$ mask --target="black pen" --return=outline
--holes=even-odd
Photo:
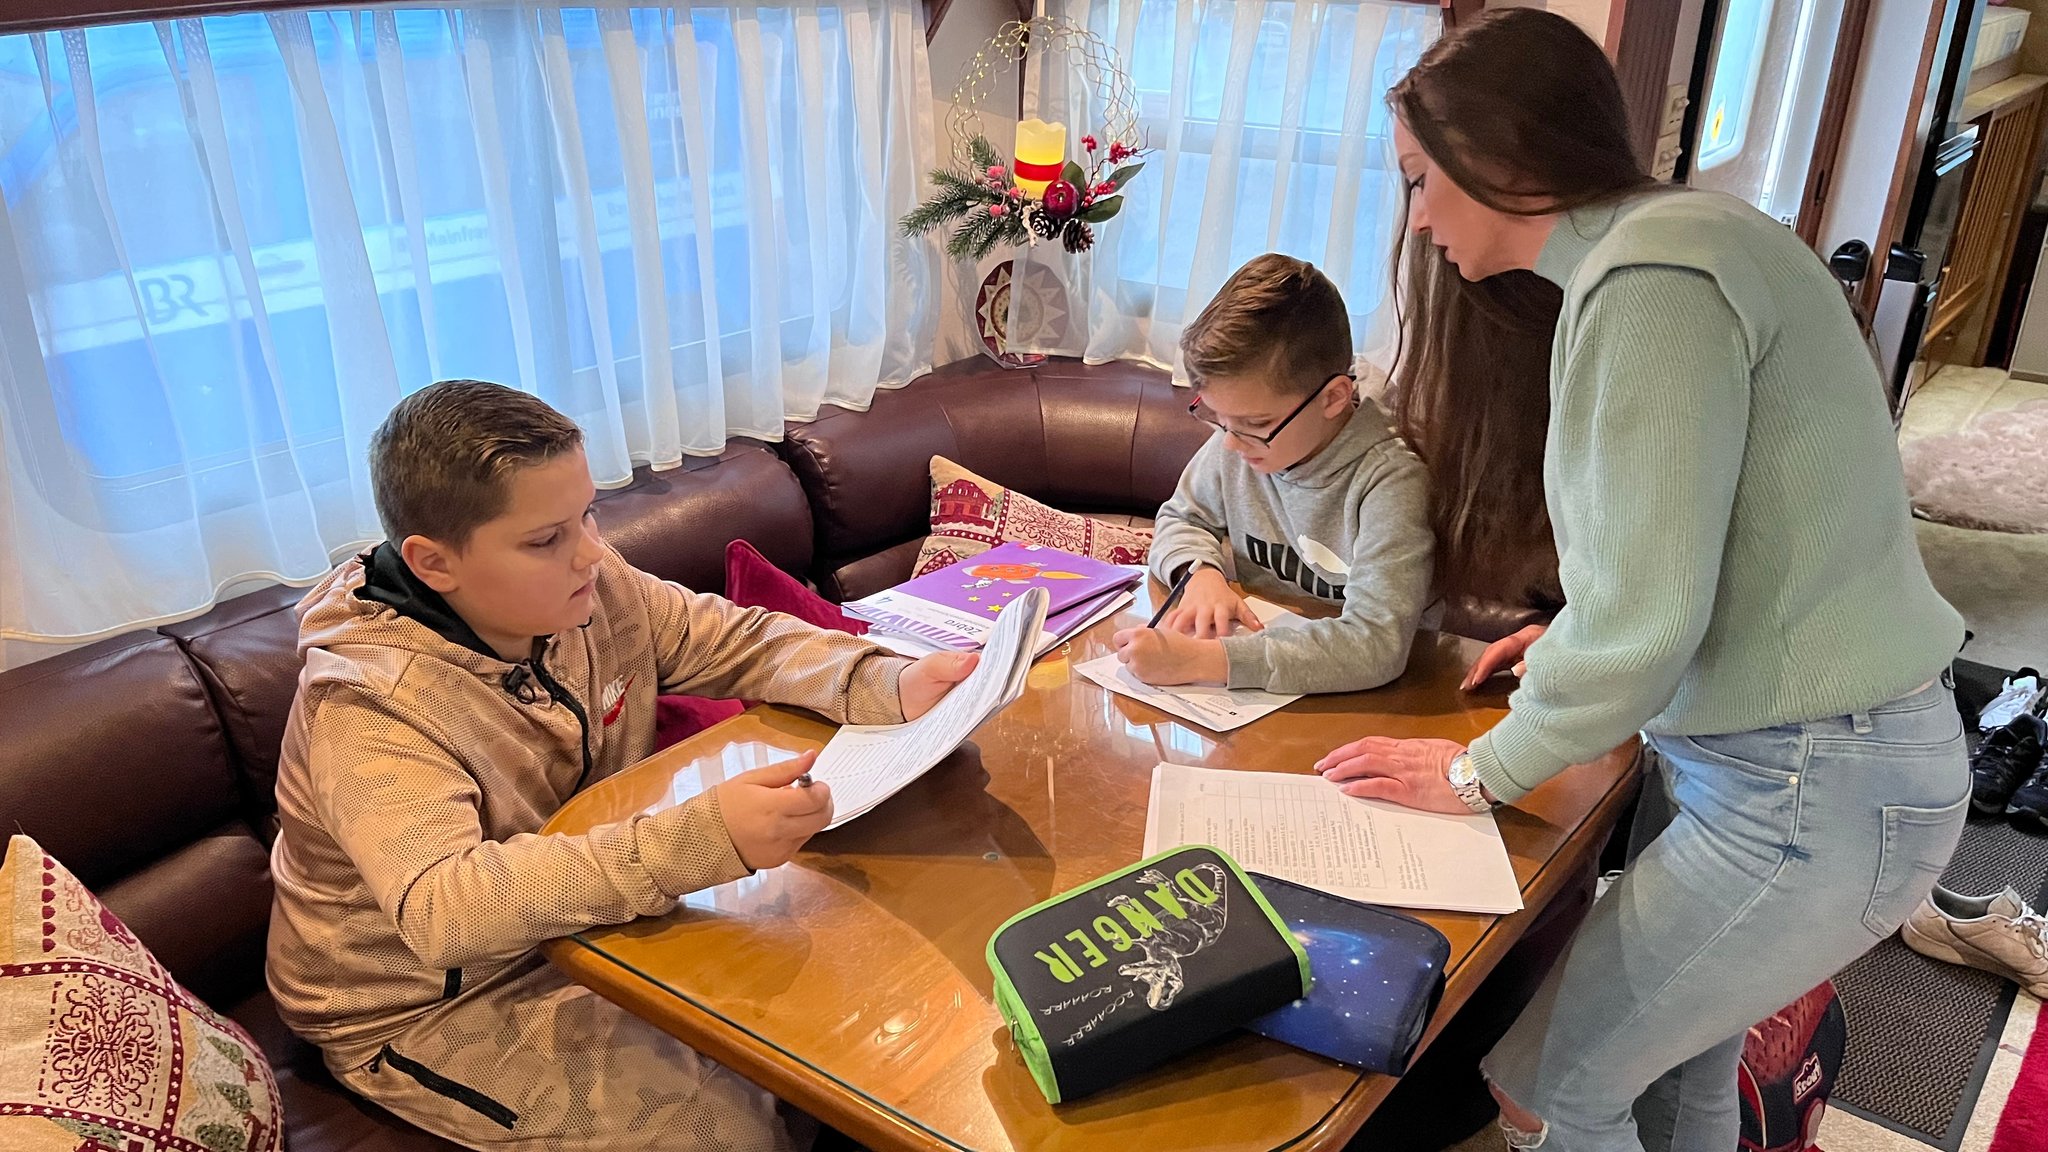
[[[812,786],[814,782],[810,773],[808,771],[799,775],[795,782],[799,787],[808,788]]]
[[[1147,625],[1147,629],[1156,629],[1165,615],[1171,610],[1181,596],[1196,569],[1195,565],[1189,564],[1172,586],[1168,594]]]

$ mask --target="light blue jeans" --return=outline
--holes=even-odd
[[[1656,757],[1636,822],[1631,866],[1593,909],[1570,951],[1482,1067],[1497,1089],[1548,1124],[1544,1152],[1731,1152],[1739,1138],[1736,1068],[1746,1030],[1825,980],[1894,931],[1929,891],[1948,860],[1963,826],[1970,786],[1961,721],[1945,680],[1864,713],[1731,735],[1648,738]]]

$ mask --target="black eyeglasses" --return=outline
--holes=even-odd
[[[1260,435],[1229,428],[1211,415],[1199,396],[1188,405],[1189,414],[1244,442],[1269,448],[1290,423],[1320,397],[1330,384],[1341,378],[1348,378],[1349,373],[1338,373],[1333,375],[1309,395],[1268,433]]]

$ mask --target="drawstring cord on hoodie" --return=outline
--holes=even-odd
[[[521,704],[534,704],[539,702],[543,691],[536,682],[533,672],[528,662],[519,662],[505,672],[501,678],[501,688]]]
[[[553,678],[537,658],[515,664],[501,676],[500,686],[519,703],[529,705],[539,703],[543,695],[567,707],[578,722],[581,739],[582,769],[575,787],[579,791],[590,777],[594,766],[587,713],[568,690]]]

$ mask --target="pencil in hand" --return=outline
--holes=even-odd
[[[1196,565],[1192,564],[1187,565],[1171,587],[1169,592],[1157,609],[1146,627],[1150,629],[1157,629],[1163,619],[1181,597],[1196,569]]]

